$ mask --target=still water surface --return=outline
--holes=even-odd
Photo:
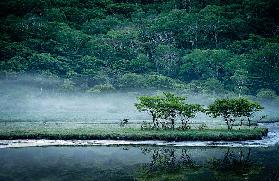
[[[213,180],[279,180],[279,147],[275,146],[266,148],[262,147],[252,148],[200,147],[184,147],[162,146],[101,146],[79,147],[40,147],[10,148],[0,149],[0,181],[25,180],[117,180]]]

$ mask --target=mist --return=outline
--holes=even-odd
[[[144,113],[140,113],[135,109],[134,104],[136,101],[137,94],[127,93],[92,94],[79,92],[70,93],[52,89],[42,88],[42,86],[28,76],[24,79],[18,80],[0,80],[0,92],[1,98],[0,102],[1,120],[33,121],[94,121],[92,122],[119,120],[125,118],[135,120],[146,119],[146,115]],[[45,82],[49,82],[50,80],[45,79]]]
[[[137,122],[151,119],[150,115],[138,112],[134,105],[137,101],[137,97],[141,95],[152,94],[159,94],[163,91],[155,91],[139,90],[132,92],[118,92],[102,94],[95,94],[78,91],[72,92],[68,92],[57,89],[54,85],[59,84],[59,79],[53,79],[37,76],[26,75],[13,79],[4,79],[0,80],[0,121],[49,121],[72,122],[116,123],[125,118],[129,119],[132,122]],[[264,101],[262,105],[266,108],[255,116],[259,117],[263,115],[267,115],[266,120],[278,120],[279,116],[278,109],[278,103]],[[210,95],[200,95],[188,93],[183,95],[187,97],[187,101],[191,103],[197,103],[206,106],[214,101],[218,97]],[[212,119],[206,115],[201,113],[193,120],[199,122],[207,122]]]

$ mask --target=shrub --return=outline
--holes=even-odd
[[[132,73],[127,73],[120,77],[117,83],[117,87],[121,89],[136,89],[140,88],[143,89],[160,90],[158,89],[165,90],[172,90],[182,88],[184,88],[184,85],[180,82],[173,79],[169,77],[164,76],[155,74],[151,74],[143,75]]]
[[[92,93],[109,93],[114,91],[116,89],[110,84],[99,84],[101,85],[97,85],[87,91],[87,92]]]
[[[265,100],[269,101],[273,100],[277,98],[277,95],[275,91],[270,89],[262,89],[257,93],[256,97],[261,100]]]

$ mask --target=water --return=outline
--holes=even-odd
[[[0,143],[0,181],[26,180],[30,181],[47,180],[59,180],[63,181],[82,180],[122,180],[155,180],[159,181],[164,180],[241,180],[279,180],[279,145],[278,143],[279,123],[264,125],[270,128],[270,134],[262,140],[256,141],[234,142],[160,142],[148,141],[144,142],[114,141],[78,140],[74,141],[42,140],[18,140],[8,141],[2,140]]]
[[[63,180],[67,181],[76,180],[278,180],[279,176],[279,160],[278,147],[274,147],[264,148],[260,147],[256,148],[239,148],[209,147],[192,147],[144,146],[118,146],[109,147],[107,146],[92,146],[90,147],[38,147],[10,148],[0,149],[0,180],[4,181],[21,180]]]

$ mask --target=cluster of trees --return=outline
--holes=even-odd
[[[165,129],[170,128],[174,129],[175,125],[175,121],[179,118],[181,122],[181,126],[180,128],[184,129],[188,129],[189,127],[188,123],[190,118],[191,118],[195,117],[196,113],[203,110],[201,106],[202,105],[194,104],[186,104],[185,102],[185,98],[171,93],[165,93],[161,96],[145,96],[139,97],[139,103],[134,104],[139,111],[146,111],[151,114],[152,118],[153,126],[153,128],[157,128],[161,127]]]
[[[203,108],[200,104],[191,104],[185,102],[186,98],[170,93],[165,93],[160,96],[142,96],[138,98],[139,102],[135,104],[136,108],[140,111],[149,113],[152,117],[152,128],[158,129],[159,128],[167,129],[168,128],[174,129],[176,121],[182,122],[178,129],[186,130],[184,129],[190,129],[189,123],[190,119],[195,117],[197,113],[202,112],[208,114],[214,118],[218,117],[222,117],[227,125],[228,130],[232,130],[234,121],[239,118],[241,123],[240,126],[242,126],[244,121],[247,120],[249,128],[251,125],[251,119],[254,113],[264,108],[261,105],[255,102],[249,100],[245,98],[233,98],[217,99],[211,104],[207,108]]]
[[[256,94],[263,89],[279,93],[279,65],[278,54],[279,50],[278,35],[279,20],[278,13],[279,4],[277,0],[229,0],[223,1],[217,0],[95,0],[6,0],[0,2],[0,32],[0,72],[2,77],[10,74],[19,76],[23,73],[41,74],[53,78],[62,78],[65,85],[61,87],[71,90],[89,90],[96,91],[120,89],[128,89],[140,87],[156,89],[169,89],[183,86],[193,91],[200,92],[206,90],[213,93],[233,91],[239,94]]]
[[[226,123],[228,127],[228,131],[232,129],[233,124],[237,118],[241,118],[241,125],[242,125],[245,118],[247,119],[249,128],[251,125],[251,118],[255,112],[259,111],[264,108],[259,104],[257,103],[244,98],[233,98],[231,99],[227,98],[225,99],[219,99],[215,100],[212,104],[208,106],[207,114],[211,114],[210,115],[215,118],[218,117],[222,117]]]

